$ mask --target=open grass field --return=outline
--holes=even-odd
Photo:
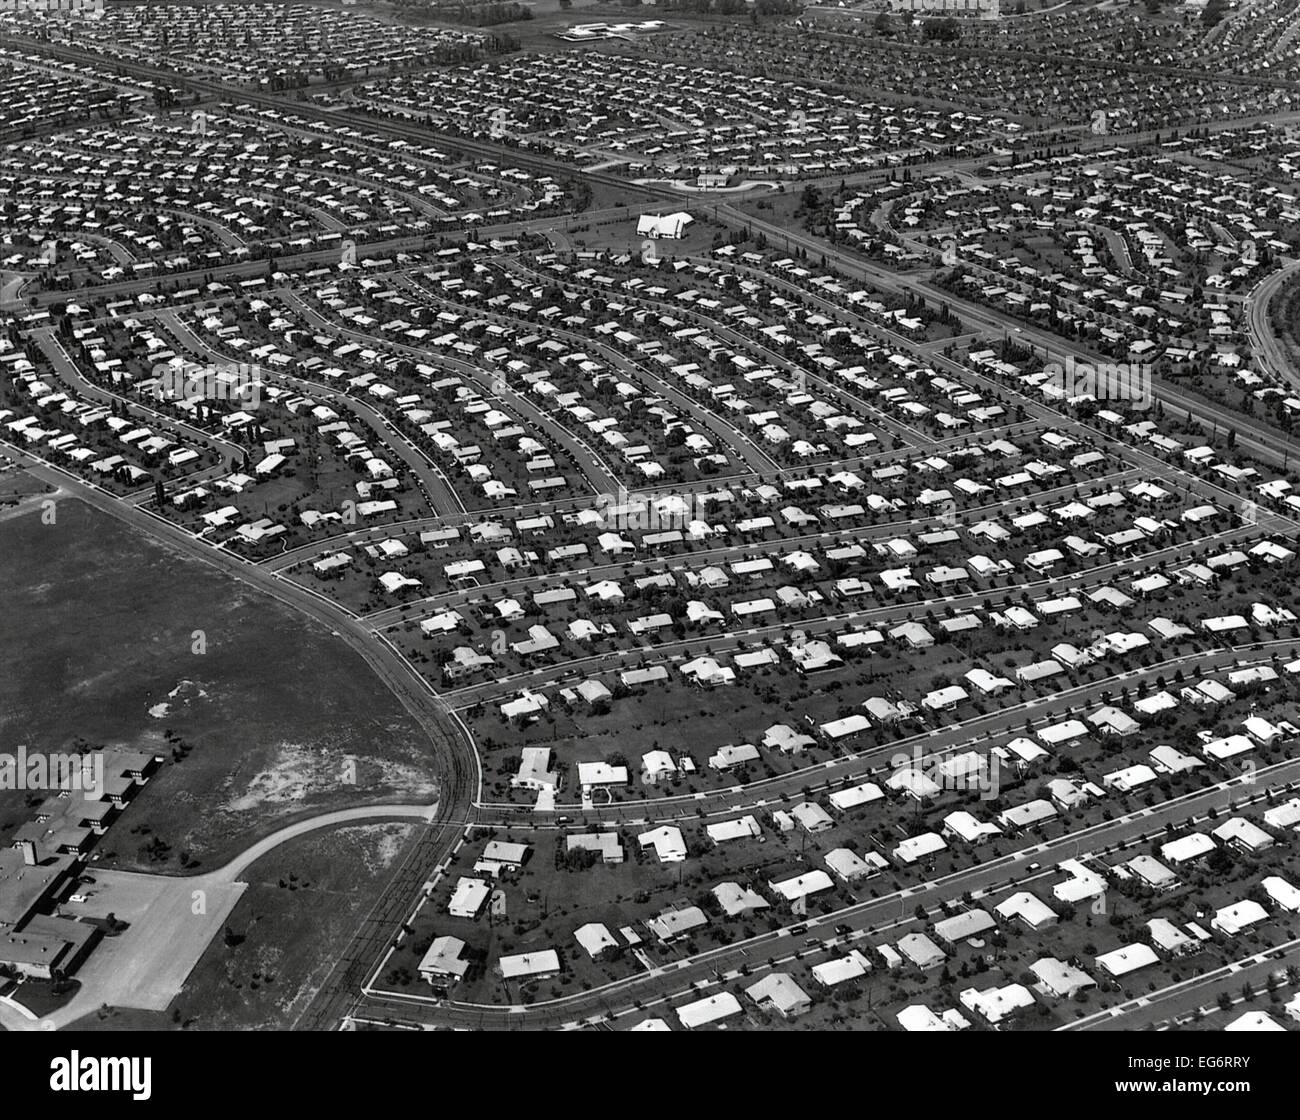
[[[167,762],[96,849],[104,866],[163,872],[213,869],[268,832],[301,816],[367,803],[434,800],[427,741],[395,697],[379,686],[364,662],[324,629],[206,565],[171,551],[74,501],[60,501],[54,525],[42,524],[39,508],[0,523],[0,578],[8,591],[0,629],[0,751],[65,749],[79,743],[115,745],[162,754]],[[30,814],[27,792],[0,793],[0,841]]]
[[[42,481],[33,477],[24,470],[18,469],[4,469],[0,468],[0,509],[15,505],[28,496],[50,492],[51,487]]]

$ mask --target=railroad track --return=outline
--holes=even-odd
[[[414,906],[414,902],[465,829],[466,813],[473,785],[453,745],[447,744],[453,760],[451,786],[446,796],[440,795],[439,809],[448,804],[447,819],[427,826],[364,919],[319,991],[294,1024],[295,1031],[331,1030],[343,1021],[362,994],[365,984],[375,970]]]

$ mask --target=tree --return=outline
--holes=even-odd
[[[961,39],[961,30],[956,20],[950,16],[942,19],[925,21],[922,35],[923,41],[955,42]]]

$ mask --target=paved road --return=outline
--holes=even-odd
[[[729,818],[797,796],[801,798],[840,788],[844,783],[886,778],[897,769],[891,762],[896,755],[931,757],[998,742],[1002,738],[1022,733],[1028,720],[1036,727],[1099,707],[1102,693],[1136,689],[1143,682],[1153,688],[1162,674],[1167,679],[1190,663],[1188,658],[1176,656],[1144,668],[1122,669],[1103,679],[1071,686],[1049,696],[1016,698],[1008,705],[953,723],[928,726],[913,734],[879,746],[848,748],[840,757],[746,784],[711,791],[614,802],[587,809],[571,804],[561,804],[548,811],[535,811],[531,806],[508,803],[479,802],[475,814],[481,825],[552,825],[561,817],[570,817],[578,830],[596,825]],[[1292,659],[1297,651],[1295,641],[1283,639],[1248,647],[1232,647],[1200,654],[1191,660],[1207,674],[1258,664],[1271,664],[1271,655]]]
[[[244,874],[253,863],[284,843],[320,830],[356,822],[396,819],[434,823],[438,806],[378,805],[333,811],[290,824],[260,839],[222,867],[194,876],[169,876],[100,871],[98,891],[105,895],[103,908],[129,924],[127,931],[104,943],[81,972],[82,987],[67,1004],[43,1018],[23,1014],[20,988],[16,995],[19,1005],[11,1008],[17,1018],[0,1013],[0,1020],[7,1030],[52,1030],[70,1026],[105,1005],[164,1011],[181,988],[200,957],[228,919],[242,891]],[[203,920],[197,920],[191,905],[196,897],[204,898]]]
[[[1050,359],[1063,360],[1068,355],[1087,362],[1107,362],[1112,360],[1087,348],[1081,341],[1071,341],[922,281],[918,281],[844,252],[823,240],[799,230],[787,228],[724,205],[718,209],[720,219],[739,227],[752,227],[768,236],[804,249],[815,256],[823,256],[843,274],[867,281],[878,289],[902,295],[920,294],[933,305],[944,303],[965,322],[975,324],[994,338],[1013,337],[1017,344],[1043,352]],[[1240,414],[1228,414],[1177,389],[1158,378],[1153,378],[1153,392],[1169,415],[1188,418],[1205,428],[1235,428],[1238,446],[1266,462],[1280,465],[1291,458],[1293,450],[1288,439],[1275,428]],[[966,367],[956,367],[968,378]]]
[[[1293,363],[1284,345],[1272,330],[1270,303],[1295,277],[1300,268],[1300,260],[1292,260],[1265,278],[1248,294],[1246,304],[1246,324],[1252,355],[1266,372],[1272,373],[1293,391],[1300,391],[1300,372]]]
[[[394,535],[453,525],[464,526],[476,523],[488,517],[509,515],[517,518],[568,513],[593,508],[592,496],[581,495],[520,504],[491,511],[470,511],[466,514],[435,518],[416,518],[338,534],[303,545],[260,562],[270,570],[283,571],[341,548]],[[751,486],[766,481],[778,481],[786,475],[803,474],[802,467],[774,472],[720,475],[709,477],[709,489],[736,485]],[[1024,421],[981,430],[980,437],[992,440],[1000,438],[1012,439],[1042,430],[1038,421]],[[909,446],[871,454],[870,461],[874,467],[911,458],[917,450]],[[973,438],[968,432],[936,443],[931,449],[936,454],[970,446]],[[633,501],[640,495],[661,496],[664,488],[654,485],[627,489],[628,500]],[[679,558],[686,554],[668,553],[661,559]],[[851,468],[858,460],[844,460],[846,467]]]
[[[181,530],[151,518],[147,528],[158,536],[173,536],[173,542],[202,553],[207,560],[234,564],[240,571],[239,578],[248,579],[278,598],[323,620],[336,629],[362,654],[403,698],[403,702],[422,710],[431,727],[436,726],[456,743],[462,741],[454,728],[450,732],[437,720],[446,718],[428,687],[405,661],[377,648],[373,634],[353,616],[305,590],[276,579],[273,575],[203,546]],[[1114,842],[1105,836],[1122,838],[1141,833],[1144,824],[1158,825],[1165,817],[1183,813],[1199,806],[1218,806],[1232,796],[1232,790],[1218,790],[1196,795],[1196,805],[1167,804],[1099,827],[1101,831],[1096,837],[1068,836],[1035,849],[1052,855],[1075,848],[1085,840],[1089,843]],[[931,298],[946,302],[971,321],[997,334],[1013,331],[1047,351],[1064,347],[1061,339],[1021,327],[1015,321],[993,314],[977,305],[966,305],[949,294],[922,283],[915,287]],[[886,271],[863,266],[815,239],[769,226],[769,231],[837,261],[839,267],[850,274],[862,275],[882,289],[897,291],[908,291],[909,283]],[[957,893],[969,889],[985,889],[986,880],[990,887],[1003,869],[983,865],[979,868],[959,873],[948,880],[925,884],[917,893],[929,896],[950,888]],[[704,980],[720,961],[733,959],[735,953],[748,951],[741,946],[728,946],[688,963],[685,969],[674,970],[670,977],[651,976],[652,987],[670,988],[688,980],[697,968],[705,970]],[[553,1013],[550,1006],[510,1016],[505,1008],[467,1009],[462,1012],[452,1009],[448,1014],[464,1025],[473,1025],[488,1015],[500,1023],[545,1022]],[[379,933],[364,932],[349,950],[352,958],[335,990],[343,994],[327,996],[326,1005],[331,1008],[344,998],[356,975],[354,968],[373,947],[372,941]],[[93,488],[69,484],[62,472],[51,472],[61,484],[68,485],[86,500],[128,520],[148,516],[141,511],[124,508],[122,503]],[[887,912],[895,905],[903,907],[908,894],[896,898],[873,900],[848,917],[849,923],[859,930],[866,929],[868,920],[895,920]],[[1266,427],[1237,424],[1240,444],[1246,449],[1277,456],[1280,445]],[[448,807],[448,819],[456,819],[454,806],[458,805],[468,813],[470,776],[456,769],[449,791],[445,788],[443,801]],[[563,1009],[554,1009],[555,1016],[572,1015],[571,1003],[580,1006],[598,1007],[610,993],[602,991],[570,998]],[[1180,401],[1179,396],[1163,386],[1161,398],[1176,411],[1180,406],[1199,419],[1206,419],[1204,406],[1190,401]],[[519,153],[516,162],[568,176],[575,174],[564,165]],[[376,130],[398,135],[426,135],[424,130],[397,124],[381,124],[370,118],[357,118]],[[452,142],[468,150],[494,157],[502,155],[499,147],[452,138]],[[787,933],[775,935],[776,947],[782,951],[795,950],[794,940],[798,935]],[[736,222],[761,229],[764,223],[723,206]],[[241,90],[239,98],[282,107],[283,99],[261,97]],[[635,190],[613,176],[587,176],[626,192]],[[219,83],[193,83],[215,95],[226,95],[229,91]],[[845,919],[841,913],[811,924],[815,930],[823,930],[827,923]],[[675,193],[651,189],[640,193],[679,199]],[[52,51],[60,56],[82,58],[79,53],[57,48]],[[262,261],[249,265],[250,275],[265,269]],[[153,77],[158,73],[150,68],[127,67]],[[968,737],[968,726],[951,729],[953,734]],[[294,106],[310,115],[318,113],[314,106]],[[144,290],[151,282],[125,287],[121,290]],[[520,223],[508,223],[502,230],[515,230],[522,228]],[[386,916],[374,924],[380,932],[388,920]],[[247,574],[250,570],[261,573],[258,580],[252,580]],[[338,120],[337,115],[321,113],[321,119]],[[554,225],[554,219],[544,219],[536,228],[544,228],[547,221]],[[1283,780],[1283,771],[1274,774],[1275,780]],[[718,798],[734,798],[735,794],[720,794]],[[1159,463],[1163,472],[1168,472],[1168,464]],[[442,848],[443,853],[450,848],[450,840]],[[1285,777],[1290,781],[1291,771],[1286,770]],[[644,978],[637,978],[636,984],[644,983]],[[556,1018],[555,1023],[572,1020]],[[1287,763],[1292,768],[1300,763]],[[399,901],[398,894],[389,894]]]
[[[744,335],[718,318],[702,314],[692,308],[668,304],[637,293],[636,304],[701,328],[766,366],[780,369],[801,385],[813,385],[855,414],[860,414],[880,428],[922,450],[932,450],[936,440],[853,395],[842,386],[822,376],[810,373],[754,337]],[[649,365],[633,361],[611,346],[596,342],[596,347],[616,365],[634,378],[656,384],[665,395],[702,418],[711,429],[728,433],[727,438],[754,445],[761,460],[756,469],[769,469],[777,465],[755,439],[699,401],[689,397],[678,386],[659,377]],[[609,295],[596,286],[566,278],[566,289],[586,292],[599,299]],[[510,270],[541,282],[549,282],[546,276],[518,262],[510,262]],[[558,331],[576,345],[591,348],[593,344],[570,332]],[[815,459],[801,465],[812,468],[818,464]],[[752,455],[744,456],[752,464]],[[518,326],[520,321],[507,321]]]
[[[60,380],[73,389],[78,396],[112,406],[120,406],[129,414],[156,428],[161,428],[189,446],[209,449],[219,461],[213,466],[186,476],[186,485],[193,485],[224,476],[235,465],[241,462],[245,451],[244,447],[146,406],[131,398],[104,388],[86,379],[53,328],[47,327],[32,331],[31,336],[50,362]]]
[[[1258,990],[1272,974],[1300,962],[1300,939],[1291,939],[1269,949],[1252,953],[1202,975],[1172,984],[1149,994],[1132,999],[1058,1028],[1063,1031],[1100,1030],[1135,1030],[1168,1024],[1172,1021],[1188,1017],[1197,1011],[1217,1011],[1217,1002],[1222,993],[1232,997],[1235,1003],[1245,1002],[1241,995],[1244,984],[1249,983]]]
[[[329,601],[202,541],[150,512],[131,506],[10,444],[0,441],[10,455],[36,478],[66,490],[89,505],[219,569],[325,626],[358,653],[424,730],[430,745],[430,766],[438,782],[441,818],[437,826],[428,830],[389,885],[385,898],[397,894],[404,903],[410,899],[410,881],[430,872],[458,840],[462,829],[443,827],[442,820],[465,821],[483,781],[478,758],[465,726],[449,712],[416,670],[389,643],[374,636],[357,618]],[[312,1008],[328,1008],[335,1022],[342,1013],[343,1005],[360,984],[347,970],[331,975]],[[340,956],[344,962],[374,961],[378,950],[375,932],[366,921]],[[321,1018],[316,1025],[331,1025],[331,1019]]]
[[[805,950],[808,939],[839,944],[902,931],[920,920],[909,916],[919,904],[932,914],[941,902],[959,900],[967,891],[980,900],[1036,880],[1057,879],[1055,870],[1030,875],[1029,860],[1047,866],[1163,834],[1167,824],[1180,824],[1187,818],[1205,819],[1206,814],[1263,794],[1238,779],[1226,783],[1010,853],[933,880],[748,939],[732,942],[641,974],[556,999],[538,1001],[526,1007],[463,1004],[374,991],[360,1001],[355,1014],[375,1019],[473,1029],[542,1029],[576,1025],[608,1016],[614,1007],[633,1023],[645,1013],[664,1015],[664,1009],[652,1010],[656,1002],[683,997],[699,998],[742,965],[760,973],[770,958],[778,964]],[[1261,780],[1274,787],[1300,778],[1300,760],[1289,760],[1261,773]],[[845,937],[834,934],[836,925],[848,925],[853,933]],[[645,1010],[633,1010],[636,1001]]]
[[[980,610],[991,596],[1011,593],[1012,588],[989,586],[926,599],[865,606],[821,617],[786,620],[726,631],[702,633],[688,638],[628,646],[510,674],[498,671],[491,679],[440,691],[440,695],[459,708],[496,699],[525,687],[535,688],[564,679],[592,665],[605,669],[663,662],[711,650],[715,654],[760,642],[781,640],[794,627],[816,636],[850,627],[864,628],[896,625],[931,607],[959,610]],[[1173,545],[1129,558],[1112,561],[1084,570],[1018,584],[1013,590],[1041,594],[1104,585],[1120,577],[1144,575],[1154,565],[1188,560],[1210,543],[1225,549],[1258,539],[1260,528],[1242,526],[1185,544]],[[392,615],[381,615],[388,627]],[[439,605],[458,605],[456,600]]]
[[[263,370],[262,376],[273,382],[281,383],[307,393],[330,405],[346,401],[346,410],[352,413],[370,429],[379,446],[390,450],[402,460],[434,514],[441,515],[465,511],[465,505],[439,466],[392,425],[385,416],[362,399],[327,385],[281,371]],[[233,360],[208,346],[186,323],[177,309],[152,312],[154,318],[164,325],[181,346],[202,362],[225,365]]]
[[[787,553],[819,546],[833,547],[837,543],[869,544],[923,531],[947,524],[938,516],[876,522],[866,525],[707,547],[686,553],[672,553],[595,563],[579,569],[523,574],[479,584],[473,588],[441,592],[367,614],[364,621],[377,629],[394,626],[420,614],[538,586],[552,586],[558,581],[568,581],[580,586],[606,578],[629,578],[653,572],[692,570],[737,559],[739,554],[757,552],[774,561]],[[1132,484],[1142,477],[1135,467],[1078,483],[1071,483],[1034,493],[1035,503],[1045,507],[1056,502],[1067,502],[1074,496]],[[1004,512],[1007,501],[961,509],[961,520],[974,522]],[[934,598],[943,599],[942,593],[907,603],[911,610]]]
[[[543,411],[527,395],[510,393],[509,404],[545,434],[564,447],[593,494],[607,493],[618,490],[619,479],[607,462],[587,442]],[[445,354],[435,354],[376,336],[344,328],[308,306],[299,296],[286,293],[282,297],[287,306],[313,327],[342,339],[365,343],[408,357],[415,361],[435,363],[448,371],[462,374],[488,393],[496,394],[493,375],[482,367],[467,363]]]
[[[553,326],[546,329],[548,337],[557,341],[565,341],[578,353],[590,353],[600,357],[635,383],[648,384],[671,403],[684,410],[725,446],[730,448],[739,468],[760,473],[780,469],[780,465],[753,439],[714,411],[691,400],[675,385],[662,379],[647,366],[635,363],[600,339]],[[528,321],[474,308],[473,313],[479,318],[512,330],[533,329]],[[424,300],[450,308],[462,314],[469,310],[465,305],[436,296],[419,286],[410,285],[410,290]],[[569,430],[570,440],[587,449],[589,455],[595,454],[582,438]],[[521,402],[528,400],[523,394],[513,393],[510,399]],[[532,273],[537,280],[547,282],[547,278]],[[541,415],[554,416],[554,410]]]

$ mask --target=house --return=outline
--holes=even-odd
[[[1031,893],[1026,891],[1022,891],[1013,894],[994,908],[994,912],[1002,921],[1018,920],[1028,929],[1035,932],[1054,925],[1058,919],[1057,913]]]
[[[904,792],[915,800],[920,801],[936,797],[939,793],[941,788],[935,780],[918,769],[911,767],[905,767],[892,774],[886,781],[886,788],[894,792]]]
[[[728,666],[723,666],[714,658],[706,656],[699,656],[680,665],[678,670],[683,677],[702,687],[733,684],[736,678],[735,670]]]
[[[997,815],[997,820],[1006,829],[1020,829],[1032,827],[1057,816],[1057,810],[1048,800],[1036,799],[1021,805],[1012,807]]]
[[[586,787],[608,785],[626,785],[628,781],[628,772],[626,766],[614,766],[600,761],[578,762],[579,782],[581,786]]]
[[[1286,1033],[1286,1028],[1265,1012],[1257,1010],[1245,1011],[1222,1028],[1226,1032],[1281,1032]]]
[[[1243,721],[1242,726],[1247,735],[1258,743],[1266,745],[1281,737],[1283,733],[1281,729],[1264,718],[1257,716],[1251,716]]]
[[[1059,869],[1068,873],[1069,878],[1053,886],[1053,895],[1059,901],[1071,904],[1076,904],[1104,893],[1107,887],[1107,881],[1105,877],[1092,871],[1077,859],[1068,859],[1060,862]]]
[[[949,1032],[967,1029],[971,1024],[955,1008],[938,1015],[924,1004],[908,1005],[897,1013],[896,1019],[905,1032]]]
[[[1096,958],[1094,963],[1103,971],[1115,979],[1119,979],[1139,970],[1159,963],[1159,958],[1151,947],[1142,942],[1113,950]]]
[[[641,774],[644,784],[656,784],[662,780],[677,776],[677,767],[669,753],[661,748],[643,753],[641,760]]]
[[[879,871],[884,861],[877,853],[870,853],[869,858],[865,860],[848,848],[836,848],[826,854],[825,862],[829,870],[842,881],[850,884],[861,878],[869,877]]]
[[[893,640],[906,645],[913,649],[921,649],[928,648],[934,645],[935,639],[924,626],[919,623],[910,621],[888,630],[888,636]]]
[[[1268,920],[1268,912],[1256,901],[1247,899],[1218,910],[1211,922],[1211,928],[1227,937],[1233,937],[1259,923]]]
[[[842,813],[883,798],[885,793],[874,782],[865,782],[847,789],[835,791],[829,795],[828,800],[832,809],[837,812]]]
[[[463,957],[465,942],[458,938],[449,936],[435,938],[417,966],[417,971],[422,978],[431,984],[441,981],[456,982],[464,977],[470,966],[470,962]]]
[[[499,705],[500,712],[507,720],[513,722],[517,720],[524,725],[537,719],[539,713],[549,707],[549,701],[546,696],[539,693],[534,693],[526,689],[521,692],[519,697]]]
[[[833,889],[833,883],[826,871],[816,869],[787,879],[769,881],[768,887],[788,901],[794,903],[801,903],[809,897]]]
[[[1089,794],[1087,790],[1076,782],[1069,779],[1058,778],[1050,780],[1047,784],[1047,788],[1051,802],[1060,810],[1067,811],[1084,804],[1089,800]]]
[[[1233,817],[1223,822],[1211,831],[1210,835],[1221,843],[1248,853],[1256,853],[1270,847],[1274,842],[1272,835],[1242,817]]]
[[[834,827],[834,820],[818,803],[806,801],[797,805],[791,810],[791,814],[801,827],[810,834],[820,833]]]
[[[566,835],[566,854],[576,851],[590,851],[598,853],[603,864],[618,864],[624,862],[624,852],[617,832],[612,829],[603,832]]]
[[[463,876],[459,877],[447,910],[452,916],[471,919],[476,918],[491,893],[489,885],[485,880]]]
[[[788,754],[796,755],[815,745],[816,740],[811,736],[798,731],[789,725],[777,723],[767,728],[762,739],[762,746],[769,749],[776,749]]]
[[[832,988],[841,984],[858,979],[870,972],[871,964],[861,952],[855,949],[843,957],[833,958],[815,966],[811,969],[814,980],[823,987]]]
[[[965,673],[965,678],[976,690],[985,695],[995,696],[1008,689],[1014,687],[1013,682],[1006,678],[994,674],[983,668],[975,668]]]
[[[882,724],[893,724],[904,718],[907,713],[902,705],[880,697],[869,697],[861,706],[869,717],[876,722]]]
[[[967,699],[969,695],[963,687],[956,685],[953,685],[934,690],[927,694],[921,701],[922,706],[932,711],[946,711],[955,707],[961,702]]]
[[[554,949],[548,949],[501,957],[498,962],[497,970],[504,980],[532,980],[543,979],[557,975],[562,970],[558,954]]]
[[[1140,725],[1123,711],[1113,706],[1106,705],[1088,717],[1088,721],[1103,735],[1110,735],[1125,737],[1135,734],[1140,730]]]
[[[687,854],[687,847],[681,830],[675,826],[665,825],[639,835],[638,841],[642,849],[653,847],[661,863],[685,861]]]
[[[1015,1013],[1035,1004],[1032,993],[1021,984],[1013,983],[998,987],[992,987],[981,992],[971,987],[959,993],[959,1001],[969,1010],[978,1014],[992,1025],[996,1025]]]
[[[1159,858],[1164,862],[1177,866],[1195,861],[1215,850],[1215,842],[1207,835],[1200,833],[1192,833],[1186,836],[1161,845]]]
[[[992,753],[998,756],[1002,761],[1010,761],[1008,755],[1014,755],[1017,762],[1029,766],[1049,756],[1048,752],[1032,740],[1023,736],[1019,736],[1008,741],[1003,747],[993,748]]]
[[[1268,827],[1280,830],[1300,829],[1300,798],[1295,798],[1265,811],[1263,815],[1264,822]]]
[[[902,864],[907,865],[934,855],[947,848],[947,844],[938,833],[926,832],[906,839],[893,850],[893,858]]]
[[[1152,856],[1140,854],[1120,866],[1157,892],[1171,889],[1178,884],[1178,878],[1174,872]]]
[[[711,892],[727,917],[738,917],[770,907],[770,903],[755,891],[741,886],[734,882],[723,882],[712,888]]]
[[[1195,951],[1198,943],[1194,938],[1185,933],[1166,918],[1156,918],[1147,922],[1147,928],[1153,945],[1167,955],[1172,957]]]
[[[897,942],[898,950],[909,962],[922,971],[926,971],[939,967],[946,958],[947,954],[927,936],[922,933],[912,933],[904,936]]]
[[[707,924],[707,918],[702,910],[695,906],[688,906],[680,909],[669,909],[662,912],[656,917],[647,921],[646,925],[650,932],[661,942],[671,942]]]
[[[1145,764],[1138,764],[1103,775],[1102,784],[1105,788],[1114,790],[1120,793],[1127,793],[1158,780],[1156,773],[1151,767]]]
[[[622,670],[619,675],[621,683],[630,688],[652,683],[667,681],[669,677],[668,669],[662,665],[655,665],[634,669]]]
[[[970,844],[979,844],[1001,834],[999,826],[991,822],[982,822],[967,810],[959,810],[951,813],[943,818],[942,834],[947,837],[958,839]]]
[[[1153,765],[1157,771],[1167,774],[1177,774],[1201,767],[1205,763],[1189,755],[1184,754],[1171,746],[1166,744],[1161,744],[1152,749],[1148,755]]]
[[[818,731],[829,740],[835,742],[858,735],[870,729],[872,723],[865,715],[856,714],[819,725]]]
[[[992,915],[980,908],[973,908],[955,916],[937,921],[934,926],[935,935],[942,941],[951,946],[959,942],[974,938],[996,928],[996,922]]]
[[[619,944],[604,924],[594,922],[583,925],[574,932],[575,939],[593,961],[607,949],[618,948]]]
[[[525,843],[515,843],[493,840],[488,842],[481,857],[476,863],[474,868],[475,872],[483,872],[497,877],[504,871],[518,871],[526,860],[531,846]]]
[[[750,814],[736,819],[708,824],[705,832],[713,844],[717,845],[728,841],[746,839],[761,836],[761,828],[755,817]]]
[[[811,1010],[812,1000],[787,973],[771,972],[744,990],[747,997],[763,1010],[774,1011],[784,1019],[794,1018]]]
[[[742,1006],[732,993],[723,991],[703,999],[686,1004],[676,1009],[676,1013],[683,1027],[688,1030],[712,1024],[743,1012]]]
[[[1051,957],[1042,958],[1030,965],[1030,971],[1037,977],[1039,982],[1036,986],[1041,993],[1064,999],[1071,999],[1079,992],[1095,987],[1096,983],[1088,974],[1070,964]]]
[[[611,690],[602,682],[594,680],[587,680],[578,684],[575,690],[576,695],[590,707],[610,700],[612,696]]]
[[[1041,741],[1048,747],[1054,747],[1067,745],[1088,736],[1088,729],[1084,723],[1077,719],[1066,719],[1055,724],[1044,727],[1036,733]]]
[[[1283,911],[1289,913],[1300,913],[1300,890],[1280,876],[1273,875],[1261,879],[1260,885],[1268,895],[1272,902]]]
[[[711,769],[720,770],[727,770],[756,761],[761,757],[757,748],[750,744],[724,745],[708,758],[708,765]]]

